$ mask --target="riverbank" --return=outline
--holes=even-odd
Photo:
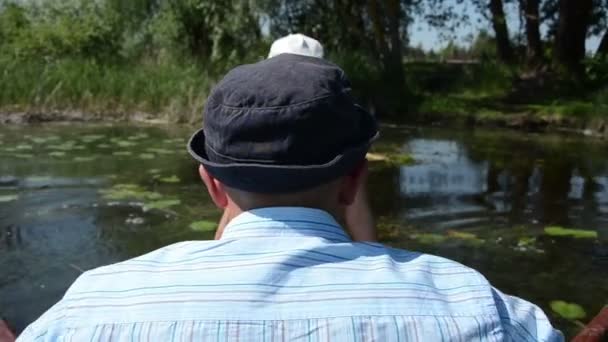
[[[567,117],[557,114],[545,114],[530,112],[496,113],[484,114],[449,112],[428,112],[414,115],[408,124],[419,124],[429,126],[445,126],[497,128],[527,132],[560,132],[587,136],[602,139],[608,139],[608,118],[594,117],[586,119]],[[90,112],[70,110],[64,111],[53,110],[45,111],[4,111],[0,109],[0,125],[24,125],[46,123],[50,122],[57,123],[102,123],[123,122],[141,124],[155,124],[164,125],[172,123],[182,123],[199,124],[191,121],[176,121],[173,115],[166,113],[155,114],[142,112],[125,113],[117,112]],[[389,126],[404,124],[400,121],[383,121]],[[201,117],[200,112],[197,119]]]
[[[399,100],[387,98],[386,85],[371,71],[345,60],[340,62],[351,77],[358,98],[376,111],[382,122],[400,124],[453,125],[500,128],[539,132],[567,132],[608,139],[608,90],[600,86],[575,88],[548,76],[521,79],[519,70],[494,64],[406,63],[407,93]],[[126,122],[159,124],[174,123],[199,124],[206,97],[213,85],[225,71],[190,59],[144,60],[138,63],[104,63],[84,58],[66,58],[48,61],[30,59],[17,61],[0,57],[0,124],[32,124],[44,122]],[[391,102],[400,108],[391,108]]]

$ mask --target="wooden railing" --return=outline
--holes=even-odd
[[[17,339],[16,338],[12,331],[4,320],[0,320],[0,342],[13,342]]]
[[[608,306],[606,306],[571,342],[608,342]]]

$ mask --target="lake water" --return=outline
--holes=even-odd
[[[608,144],[572,137],[461,129],[382,127],[383,136],[376,148],[379,152],[400,151],[413,155],[416,162],[410,166],[373,162],[370,183],[373,210],[378,217],[381,240],[393,246],[432,253],[457,260],[482,272],[499,289],[535,302],[548,313],[554,324],[570,335],[577,331],[577,323],[560,317],[550,309],[550,301],[560,300],[581,305],[587,312],[586,322],[608,302]],[[213,238],[213,224],[219,217],[197,175],[197,164],[186,154],[185,145],[192,128],[170,127],[46,125],[19,127],[0,127],[0,316],[6,318],[20,331],[60,298],[67,288],[82,271],[136,256],[178,241]],[[545,228],[552,226],[584,230],[587,238],[561,237],[548,234]]]

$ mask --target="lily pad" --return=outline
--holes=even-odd
[[[128,141],[119,141],[115,143],[117,144],[116,145],[120,147],[131,147],[136,146],[136,143],[135,143]]]
[[[564,237],[596,239],[598,235],[597,231],[590,230],[574,229],[566,228],[558,226],[548,226],[550,227],[545,227],[544,231],[546,235],[553,236]]]
[[[48,149],[54,150],[65,151],[70,151],[76,149],[76,147],[75,142],[71,141],[67,141],[69,142],[64,142],[63,144],[55,145],[50,145],[49,144]]]
[[[34,146],[26,144],[21,144],[15,147],[17,148],[15,149],[20,150],[32,150]]]
[[[570,320],[575,320],[582,319],[586,317],[586,313],[584,309],[579,305],[575,303],[570,303],[560,300],[550,301],[550,306],[553,311],[563,318]]]
[[[149,169],[147,172],[151,174],[158,174],[162,172],[162,170],[158,169]]]
[[[131,156],[132,154],[132,152],[128,151],[115,151],[117,152],[113,152],[112,155],[121,157],[126,156]]]
[[[106,136],[97,134],[92,134],[90,135],[85,135],[81,137],[81,141],[89,143],[98,140],[102,139]]]
[[[518,241],[518,247],[527,247],[535,244],[536,242],[536,238],[534,237],[520,237]]]
[[[166,209],[173,206],[180,205],[181,201],[177,199],[171,199],[167,200],[161,200],[155,201],[148,203],[146,203],[144,207],[144,211],[147,211],[153,209],[160,209],[158,210]]]
[[[34,157],[34,155],[32,154],[22,153],[18,153],[13,155],[15,156],[13,157],[24,159],[30,159]]]
[[[421,243],[426,244],[437,244],[445,242],[447,239],[447,237],[443,235],[431,233],[420,233],[418,234],[412,234],[410,237],[415,240],[416,240]]]
[[[35,143],[37,144],[41,144],[45,143],[50,140],[47,138],[36,137],[32,137],[30,140]]]
[[[484,244],[485,240],[478,238],[477,235],[469,232],[456,231],[452,230],[453,231],[448,231],[448,236],[452,238],[454,238],[468,242],[475,245],[479,245]]]
[[[107,148],[111,148],[112,146],[108,144],[103,143],[96,146],[99,148],[103,148],[105,149]]]
[[[214,231],[216,230],[218,226],[217,222],[206,220],[201,220],[203,221],[199,221],[193,222],[189,225],[190,229],[195,230],[193,231],[207,232]]]
[[[175,175],[172,175],[174,176],[160,178],[160,181],[164,183],[178,183],[182,180],[180,178]]]
[[[94,157],[75,157],[73,160],[76,162],[91,162],[96,160],[98,158]]]
[[[151,160],[155,158],[155,155],[151,153],[141,153],[138,157],[143,160]]]
[[[14,201],[18,199],[18,195],[0,195],[0,203],[5,203]]]
[[[109,189],[101,190],[100,192],[105,199],[110,200],[124,200],[128,199],[147,200],[154,201],[159,200],[163,197],[160,193],[148,191],[138,185],[132,184],[118,184]]]
[[[175,153],[171,150],[162,148],[149,148],[145,150],[152,153],[161,154],[171,154]]]
[[[52,151],[54,152],[50,152],[48,155],[52,157],[62,157],[66,156],[66,152],[60,151]]]

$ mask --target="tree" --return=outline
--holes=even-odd
[[[596,56],[600,57],[604,57],[608,56],[608,30],[606,30],[606,31],[603,35],[602,39],[598,48],[596,52]]]
[[[514,60],[514,55],[509,36],[509,33],[502,0],[490,0],[489,6],[492,17],[491,19],[496,38],[498,58],[504,63],[512,63]]]
[[[581,62],[585,56],[585,44],[593,7],[593,0],[559,0],[559,19],[555,41],[554,62],[559,69],[577,77],[582,75],[584,70]]]
[[[520,5],[525,18],[527,47],[526,50],[526,61],[529,67],[537,67],[542,64],[543,56],[543,50],[540,32],[540,16],[539,12],[540,0],[520,0]]]

